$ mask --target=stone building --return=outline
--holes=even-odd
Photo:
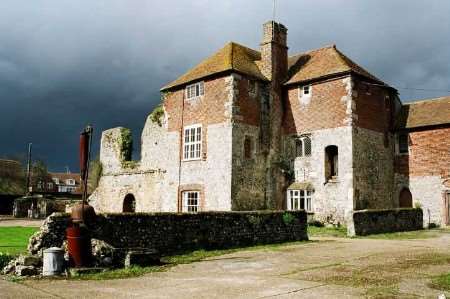
[[[266,22],[263,27],[263,37],[259,52],[232,42],[162,89],[162,105],[149,115],[142,133],[141,144],[141,160],[131,161],[131,134],[127,128],[113,128],[102,133],[100,160],[104,169],[98,187],[89,199],[97,210],[113,212],[130,211],[158,211],[187,212],[219,210],[304,209],[312,213],[319,220],[341,224],[351,210],[391,208],[412,205],[413,200],[399,200],[409,195],[433,211],[444,208],[441,198],[449,187],[444,174],[448,177],[449,159],[448,145],[450,113],[444,114],[434,124],[434,107],[431,114],[421,110],[425,105],[402,105],[395,89],[374,76],[352,61],[333,45],[292,56],[288,55],[286,26],[273,22]],[[405,166],[430,169],[430,157],[416,158],[415,146],[410,146],[411,155],[397,154],[399,148],[398,137],[403,141],[408,132],[410,140],[415,140],[425,148],[429,142],[443,144],[432,153],[443,171],[431,170],[434,174],[404,171]],[[440,109],[448,112],[450,107],[449,98],[429,102],[442,104]],[[421,122],[414,120],[421,114],[430,114],[428,121]],[[433,179],[433,191],[420,187]],[[432,221],[440,223],[442,218],[432,212]],[[436,192],[429,196],[425,192]]]

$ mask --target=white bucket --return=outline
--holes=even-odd
[[[64,259],[64,250],[60,248],[56,247],[52,247],[45,250],[44,249],[43,260],[43,276],[48,276],[59,275],[63,272],[65,260]]]

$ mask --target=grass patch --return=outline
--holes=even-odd
[[[450,291],[450,273],[446,273],[448,274],[445,274],[434,277],[429,285],[432,288],[445,291]]]
[[[40,228],[36,227],[21,227],[18,226],[14,227],[0,227],[0,252],[5,253],[11,255],[15,255],[26,252],[29,238],[34,233]]]
[[[389,233],[377,234],[366,236],[362,236],[357,238],[377,239],[392,240],[400,240],[423,239],[434,238],[438,236],[439,236],[439,231],[442,231],[439,229],[434,229],[430,230],[420,230],[416,231],[400,232]]]
[[[172,267],[182,264],[187,264],[204,260],[210,258],[237,252],[265,250],[272,251],[282,250],[292,246],[306,243],[307,241],[300,241],[296,242],[290,242],[274,244],[250,246],[251,247],[234,248],[218,250],[198,250],[183,254],[171,256],[163,257],[161,259],[162,264],[149,267],[138,267],[138,266],[127,268],[108,270],[104,272],[74,276],[70,279],[83,280],[100,280],[121,279],[142,276],[149,273],[160,272],[166,271]]]
[[[337,227],[324,227],[310,226],[309,224],[308,229],[308,236],[318,236],[339,237],[347,237],[347,228],[343,226]]]

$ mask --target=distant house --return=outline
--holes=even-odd
[[[65,193],[80,194],[81,192],[81,183],[80,174],[78,173],[50,173],[51,176],[54,184],[54,188],[55,192],[60,193]]]

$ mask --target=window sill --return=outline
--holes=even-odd
[[[202,161],[202,158],[196,158],[194,159],[183,159],[182,162],[191,162],[198,161]]]
[[[204,95],[200,96],[189,98],[184,99],[187,101],[191,101],[202,100],[204,96]]]

